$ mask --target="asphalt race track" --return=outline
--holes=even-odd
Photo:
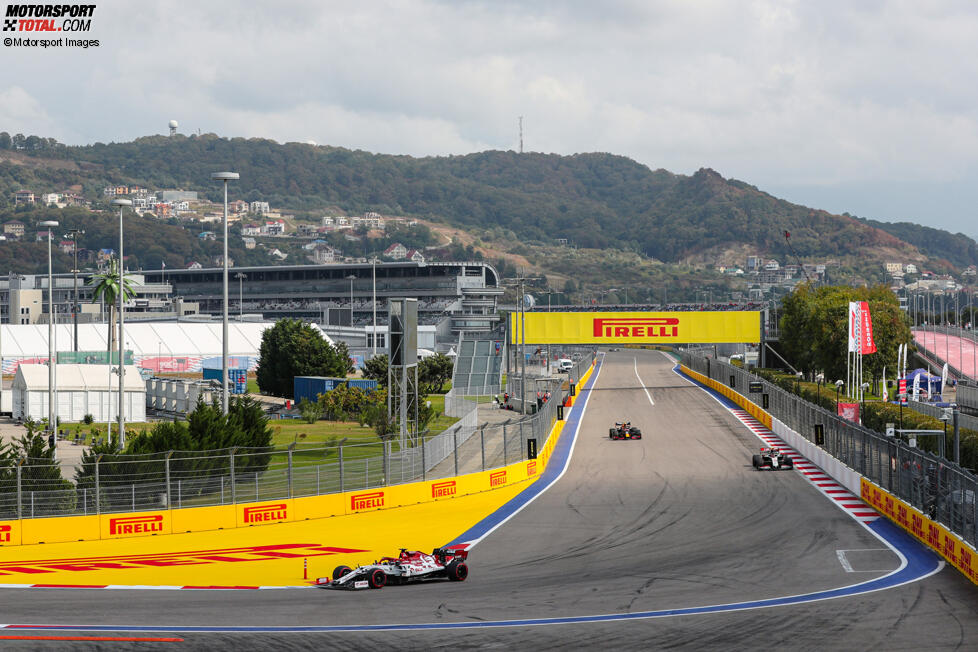
[[[710,649],[929,650],[974,649],[978,636],[978,588],[948,567],[921,580],[875,592],[799,604],[714,613],[557,624],[392,631],[253,633],[232,632],[151,634],[154,628],[208,626],[292,627],[340,625],[440,624],[624,614],[769,599],[832,589],[883,577],[900,566],[900,558],[870,532],[820,494],[796,472],[755,472],[750,459],[761,442],[709,394],[673,372],[673,363],[659,352],[626,350],[607,354],[586,404],[569,467],[551,488],[486,537],[471,551],[469,580],[354,592],[332,592],[313,589],[268,591],[127,591],[35,589],[0,590],[4,623],[115,625],[121,629],[100,636],[176,636],[184,643],[112,643],[101,649],[180,649],[438,649],[502,648],[541,649]],[[607,428],[623,418],[642,428],[641,441],[610,441]],[[22,641],[23,649],[86,649],[82,643]],[[80,631],[0,630],[2,635],[95,635]]]

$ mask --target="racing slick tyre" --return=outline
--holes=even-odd
[[[609,428],[609,436],[611,439],[615,439],[616,437],[617,432],[615,428],[611,428],[610,430]]]
[[[377,568],[370,571],[367,577],[368,584],[371,589],[379,589],[385,586],[387,582],[387,575],[382,569]]]
[[[783,464],[782,468],[786,470],[792,470],[793,468],[793,461],[791,458],[785,457],[783,460]]]
[[[334,581],[340,578],[353,570],[348,566],[342,565],[337,567],[333,570],[332,577]]]
[[[763,465],[763,461],[760,455],[755,454],[752,461],[754,469],[760,469]]]
[[[468,572],[467,565],[460,560],[453,560],[446,568],[446,573],[450,581],[463,581],[467,578]]]
[[[637,428],[633,428],[631,431],[633,439],[634,438],[641,438],[642,433],[641,430]]]

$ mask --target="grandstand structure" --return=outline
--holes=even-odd
[[[268,321],[290,316],[329,325],[364,326],[373,324],[375,280],[377,325],[387,325],[387,305],[390,298],[417,298],[419,308],[419,323],[436,324],[448,317],[453,338],[462,332],[490,332],[499,322],[497,300],[503,293],[496,270],[489,263],[478,262],[380,262],[375,265],[368,262],[346,264],[234,267],[231,273],[229,308],[230,314],[259,314]],[[222,270],[218,268],[199,269],[143,271],[147,285],[170,284],[174,295],[197,305],[201,314],[220,315],[222,310]]]
[[[501,380],[502,366],[506,358],[507,351],[504,338],[498,332],[495,339],[487,335],[461,334],[459,338],[457,355],[453,372],[452,385],[453,394],[459,396],[486,395],[495,395],[501,393]]]

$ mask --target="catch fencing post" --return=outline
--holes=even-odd
[[[167,509],[172,509],[171,494],[171,482],[170,459],[174,452],[172,449],[166,453],[165,460],[165,468],[166,496]]]
[[[22,466],[25,461],[22,457],[17,463],[17,518],[22,520]]]
[[[426,481],[426,442],[422,439],[420,446],[421,450],[422,472],[422,481]]]
[[[454,475],[458,477],[459,473],[458,450],[457,429],[453,429],[452,435],[453,437],[454,465]]]
[[[338,447],[339,478],[339,492],[342,493],[344,492],[344,468],[343,449],[343,445],[341,442]]]
[[[235,453],[238,447],[232,447],[230,450],[230,479],[231,501],[232,505],[236,503],[235,469]]]
[[[503,426],[503,456],[504,462],[503,466],[508,465],[506,445],[507,435],[507,429],[505,423]]]
[[[383,460],[382,458],[383,466],[382,470],[383,476],[383,482],[385,485],[389,484],[390,468],[390,440],[382,442]]]
[[[95,500],[96,514],[100,514],[100,462],[104,454],[99,454],[95,461]]]
[[[485,471],[486,464],[485,463],[485,444],[484,435],[485,437],[484,427],[480,431],[480,437],[481,459],[481,467],[482,471]]]
[[[288,498],[293,498],[293,452],[296,444],[294,442],[288,446],[288,467],[287,471],[288,491]]]

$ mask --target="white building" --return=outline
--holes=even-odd
[[[255,201],[250,203],[250,212],[255,213],[259,213],[266,214],[270,212],[269,202]]]
[[[80,422],[89,414],[97,421],[116,420],[118,413],[118,375],[113,373],[111,365],[62,364],[57,366],[57,417],[64,422]],[[14,418],[39,420],[48,416],[48,366],[39,364],[20,364],[13,382],[12,413]],[[124,417],[127,422],[146,422],[146,388],[136,365],[125,366],[124,407]]]

